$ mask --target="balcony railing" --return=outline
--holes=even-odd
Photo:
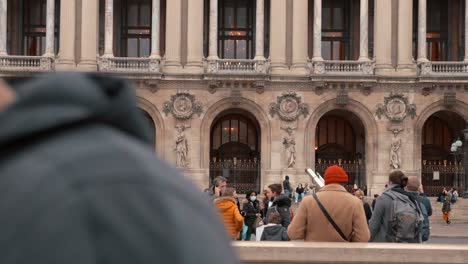
[[[138,73],[160,73],[160,59],[144,58],[118,57],[101,57],[98,61],[98,65],[99,71],[106,72],[115,72]]]
[[[440,62],[430,61],[432,62],[427,62],[419,64],[419,70],[421,75],[441,75],[439,76],[448,75],[458,75],[456,74],[464,75],[468,75],[468,62]]]
[[[331,74],[360,75],[374,75],[374,61],[345,61],[327,60],[325,61],[316,61],[312,63],[312,68],[313,74]]]
[[[267,74],[268,70],[269,63],[267,61],[245,60],[223,59],[208,61],[208,66],[207,71],[208,73],[223,74]]]
[[[0,56],[0,71],[50,71],[54,69],[54,57],[30,56],[7,56]]]

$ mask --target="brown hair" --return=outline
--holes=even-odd
[[[281,194],[282,190],[282,188],[281,184],[277,183],[273,183],[275,184],[271,184],[267,187],[274,193],[277,193],[278,195]]]
[[[271,212],[268,217],[268,223],[281,224],[281,217],[279,213],[277,212]]]
[[[407,186],[406,185],[408,178],[402,171],[396,170],[398,171],[394,171],[389,174],[389,181],[394,184],[398,184],[403,186]]]
[[[227,187],[222,193],[221,196],[224,197],[232,197],[235,191],[236,191],[235,189],[231,187]]]

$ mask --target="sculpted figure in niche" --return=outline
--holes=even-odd
[[[292,130],[290,129],[288,129],[286,130],[287,134],[283,139],[283,144],[285,148],[286,156],[286,160],[287,168],[291,168],[294,167],[296,160],[295,140],[293,136],[292,135]]]
[[[401,153],[401,139],[396,137],[394,137],[392,138],[390,154],[390,165],[392,169],[400,169],[401,167],[401,157],[400,159]]]
[[[187,127],[183,125],[177,125],[176,128],[177,132],[176,145],[175,149],[177,157],[176,162],[176,166],[179,167],[186,167],[188,164],[187,158],[188,150],[188,144],[186,136],[184,131]]]

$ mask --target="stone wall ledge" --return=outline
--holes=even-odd
[[[338,264],[343,263],[358,263],[362,264],[383,263],[404,263],[409,264],[432,263],[437,264],[445,263],[450,264],[461,263],[468,264],[468,245],[404,244],[376,243],[339,243],[295,242],[234,242],[233,245],[239,256],[241,263],[247,264],[260,263],[264,264],[271,263],[279,264],[294,263],[308,264],[312,263],[316,264],[321,263],[327,264],[334,263]]]

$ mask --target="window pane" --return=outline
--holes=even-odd
[[[149,4],[147,3],[141,5],[140,10],[141,17],[140,18],[140,26],[150,26],[151,24],[151,8]]]
[[[333,23],[333,29],[337,30],[339,29],[343,29],[343,9],[341,8],[334,8]]]
[[[149,57],[150,53],[150,39],[146,38],[142,38],[144,39],[140,39],[140,57]]]
[[[256,143],[255,133],[252,128],[249,127],[248,132],[248,143],[249,147],[253,150],[256,150],[255,142]]]
[[[227,40],[225,41],[224,42],[224,59],[234,59],[234,44],[235,46],[234,40]]]
[[[238,40],[237,42],[236,40],[237,47],[236,58],[239,59],[247,59],[247,49],[246,44],[247,44],[245,40]]]
[[[246,144],[248,143],[247,140],[247,127],[246,123],[241,121],[240,123],[239,130],[240,134],[239,141],[242,143]]]
[[[322,28],[326,30],[330,30],[332,25],[331,26],[330,20],[331,22],[331,9],[329,8],[323,8],[322,12]]]
[[[222,144],[229,142],[229,132],[230,128],[229,124],[229,120],[226,120],[222,122]]]
[[[340,42],[338,41],[334,41],[333,44],[333,56],[332,60],[340,60],[341,58]]]
[[[323,59],[328,60],[332,59],[331,58],[331,43],[328,41],[322,41],[321,46],[322,49],[322,53]]]
[[[138,40],[134,38],[129,38],[127,41],[127,56],[130,57],[137,57],[138,55]]]
[[[227,7],[225,8],[224,19],[224,24],[225,28],[234,28],[234,8],[232,7]]]
[[[214,130],[213,135],[213,149],[218,149],[220,147],[221,143],[221,128],[218,124]]]
[[[240,139],[239,138],[238,133],[239,133],[238,120],[231,120],[231,141],[236,142]]]
[[[237,9],[237,27],[244,28],[248,27],[247,26],[247,9],[245,6]]]
[[[138,22],[138,5],[134,3],[129,3],[128,12],[128,21],[127,26],[137,26]]]

